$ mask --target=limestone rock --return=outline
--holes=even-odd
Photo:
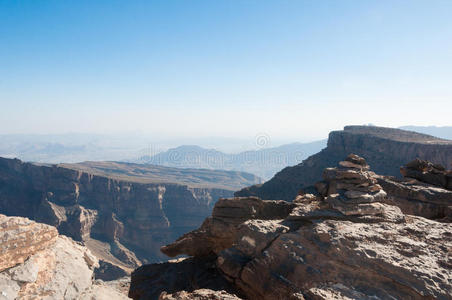
[[[325,201],[329,204],[330,208],[338,211],[345,216],[356,216],[362,221],[366,220],[369,222],[379,222],[385,219],[392,222],[398,222],[403,221],[403,215],[399,208],[387,206],[377,202],[385,202],[387,194],[377,182],[379,177],[373,172],[369,170],[370,168],[365,159],[355,154],[350,154],[345,161],[340,162],[338,168],[326,168],[323,174],[323,183],[317,185],[319,189],[319,193],[324,195]]]
[[[33,255],[55,243],[58,233],[54,227],[34,222],[24,218],[8,217],[0,214],[0,272],[15,265],[23,263],[26,260]]]
[[[450,252],[452,244],[449,228],[440,223],[413,216],[405,223],[384,223],[370,224],[328,220],[305,227],[301,227],[298,231],[281,235],[260,255],[255,257],[243,266],[240,277],[235,279],[237,284],[242,288],[250,299],[289,299],[297,291],[309,296],[312,290],[329,283],[340,284],[361,295],[378,297],[382,299],[394,298],[398,299],[417,298],[421,296],[443,299],[451,299],[452,275]],[[366,297],[355,297],[351,299],[362,299]]]
[[[126,299],[125,295],[111,288],[99,290],[95,293],[98,297],[88,297],[88,292],[94,288],[93,277],[93,271],[98,265],[98,259],[85,247],[64,236],[57,234],[56,228],[48,225],[37,223],[25,218],[0,216],[0,254],[2,266],[0,270],[0,299],[108,299],[100,297],[108,294],[110,299]],[[117,293],[117,297],[113,296]]]
[[[355,165],[339,163],[339,167],[326,169],[323,183],[317,186],[325,193],[318,196],[300,193],[292,204],[251,198],[222,199],[214,210],[211,218],[207,219],[201,228],[188,234],[163,250],[172,249],[172,254],[187,254],[196,256],[167,266],[153,265],[140,267],[132,277],[130,296],[136,299],[148,299],[159,292],[166,291],[161,297],[191,297],[202,281],[212,277],[203,275],[209,272],[219,281],[218,275],[229,283],[235,294],[250,300],[303,299],[452,299],[452,229],[450,223],[439,222],[421,217],[404,214],[398,206],[387,204],[391,201],[385,190],[386,186],[379,176],[368,170],[365,160],[353,155],[348,161]],[[430,186],[428,192],[433,188],[437,189],[437,203],[449,203],[446,190]],[[187,263],[206,258],[202,244],[209,249],[211,265]],[[419,191],[408,191],[412,186],[402,184],[403,191],[421,197]],[[203,285],[217,293],[225,288]],[[267,205],[273,207],[274,213],[263,213]],[[194,273],[198,276],[186,276]]]
[[[184,235],[173,243],[161,248],[162,252],[171,257],[183,254],[198,256],[208,255],[212,253],[218,253],[222,250],[230,247],[234,241],[239,225],[248,220],[255,219],[282,219],[289,215],[290,212],[295,205],[284,201],[265,201],[256,197],[219,199],[212,212],[212,217],[206,219],[199,229],[188,233]]]
[[[452,190],[448,189],[451,171],[446,171],[444,167],[432,163],[427,161],[416,159],[405,166],[401,168],[401,173],[406,176],[403,180],[387,176],[379,176],[378,181],[388,194],[386,203],[399,206],[405,214],[416,215],[444,222],[452,222]]]
[[[129,278],[122,278],[117,280],[105,282],[101,280],[94,281],[92,285],[87,290],[83,291],[79,297],[80,300],[122,300],[131,299],[127,297],[130,280]]]

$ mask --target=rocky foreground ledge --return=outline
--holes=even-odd
[[[121,286],[127,286],[127,282],[110,282],[106,283],[100,280],[93,280],[93,269],[98,266],[98,259],[85,247],[64,236],[59,236],[56,228],[45,224],[37,223],[26,218],[18,217],[9,217],[0,214],[0,299],[106,299],[110,300],[117,299],[129,299],[126,295],[121,292]]]
[[[293,202],[261,200],[255,197],[223,199],[217,202],[211,217],[207,218],[200,228],[184,235],[172,244],[162,247],[161,251],[171,257],[184,254],[192,257],[159,264],[142,266],[133,272],[129,296],[135,299],[393,299],[452,299],[452,230],[450,209],[452,205],[452,193],[447,182],[431,180],[431,174],[448,177],[451,173],[421,161],[411,163],[401,171],[410,177],[403,180],[380,176],[372,172],[364,159],[355,155],[350,155],[335,168],[327,168],[323,174],[323,181],[316,184],[318,195],[300,193]]]

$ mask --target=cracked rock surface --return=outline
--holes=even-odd
[[[174,243],[162,248],[163,253],[172,255],[187,254],[195,257],[168,266],[152,265],[142,267],[133,273],[129,295],[136,299],[155,299],[146,294],[147,289],[163,291],[161,299],[199,299],[195,298],[164,298],[167,294],[193,296],[197,289],[202,288],[218,291],[223,290],[215,287],[219,280],[226,280],[229,284],[228,293],[247,299],[452,299],[452,224],[404,213],[395,199],[389,199],[378,175],[372,172],[364,159],[355,155],[350,155],[335,168],[327,168],[322,176],[324,180],[317,185],[318,195],[300,193],[292,203],[280,201],[268,201],[253,197],[226,199],[219,200],[212,214],[199,229],[186,234]],[[158,278],[164,271],[166,278],[186,274],[188,270],[196,270],[196,278],[192,277],[179,287],[163,282],[146,282],[146,278]],[[203,267],[188,261],[210,257],[212,264]],[[214,282],[208,283],[202,277],[213,271],[218,277]],[[452,203],[452,197],[445,197],[442,203]]]
[[[101,281],[93,281],[93,270],[98,264],[98,259],[85,247],[64,236],[58,235],[57,229],[52,226],[35,222],[23,217],[8,217],[0,214],[0,299],[107,299],[111,300],[118,299],[128,299],[125,294],[112,287],[112,283],[105,284]]]

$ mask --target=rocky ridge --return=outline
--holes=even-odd
[[[263,184],[256,185],[245,188],[235,193],[237,197],[257,196],[263,199],[280,199],[292,201],[300,190],[313,191],[312,186],[320,179],[325,168],[336,165],[351,152],[365,158],[377,174],[400,177],[399,167],[407,162],[418,158],[448,167],[452,166],[452,141],[437,138],[432,136],[404,130],[371,126],[347,126],[341,131],[334,131],[329,134],[327,147],[318,153],[311,156],[298,165],[283,169],[271,179]]]
[[[94,270],[98,263],[98,259],[86,248],[67,237],[58,235],[57,228],[45,224],[37,223],[26,218],[18,217],[8,217],[0,214],[0,299],[125,299],[129,298],[112,282],[107,284],[99,280],[93,280]]]
[[[396,197],[391,197],[380,182],[390,180],[372,172],[364,159],[356,155],[350,155],[335,168],[326,168],[323,173],[323,181],[316,184],[317,194],[300,194],[291,202],[261,200],[255,197],[223,199],[217,202],[211,217],[207,219],[199,229],[186,234],[172,244],[162,247],[162,251],[170,256],[185,254],[192,255],[195,260],[203,259],[210,262],[210,272],[218,272],[222,275],[215,282],[226,279],[230,284],[228,292],[247,299],[452,299],[452,226],[443,219],[431,220],[423,217],[402,213],[409,205],[403,202],[400,208]],[[135,299],[151,299],[145,290],[164,291],[178,298],[181,293],[191,295],[198,288],[211,289],[213,293],[220,291],[214,284],[203,283],[202,276],[192,277],[190,282],[185,284],[182,290],[161,281],[158,287],[148,279],[167,269],[167,275],[177,273],[180,262],[175,262],[171,266],[157,265],[142,266],[133,272],[129,295]],[[446,190],[423,182],[425,188]],[[190,261],[185,261],[183,270],[190,269]],[[444,203],[452,204],[450,193]],[[196,265],[198,274],[204,272]]]

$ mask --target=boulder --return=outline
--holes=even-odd
[[[37,223],[25,218],[12,217],[8,217],[4,215],[0,215],[0,272],[13,266],[23,263],[31,256],[49,247],[55,243],[58,235],[56,228],[48,225]]]
[[[64,236],[58,234],[55,227],[35,222],[25,218],[0,215],[0,261],[1,265],[0,272],[0,299],[127,299],[126,295],[114,289],[107,287],[102,288],[103,292],[95,287],[100,284],[93,281],[93,271],[98,265],[98,259],[85,247]]]

